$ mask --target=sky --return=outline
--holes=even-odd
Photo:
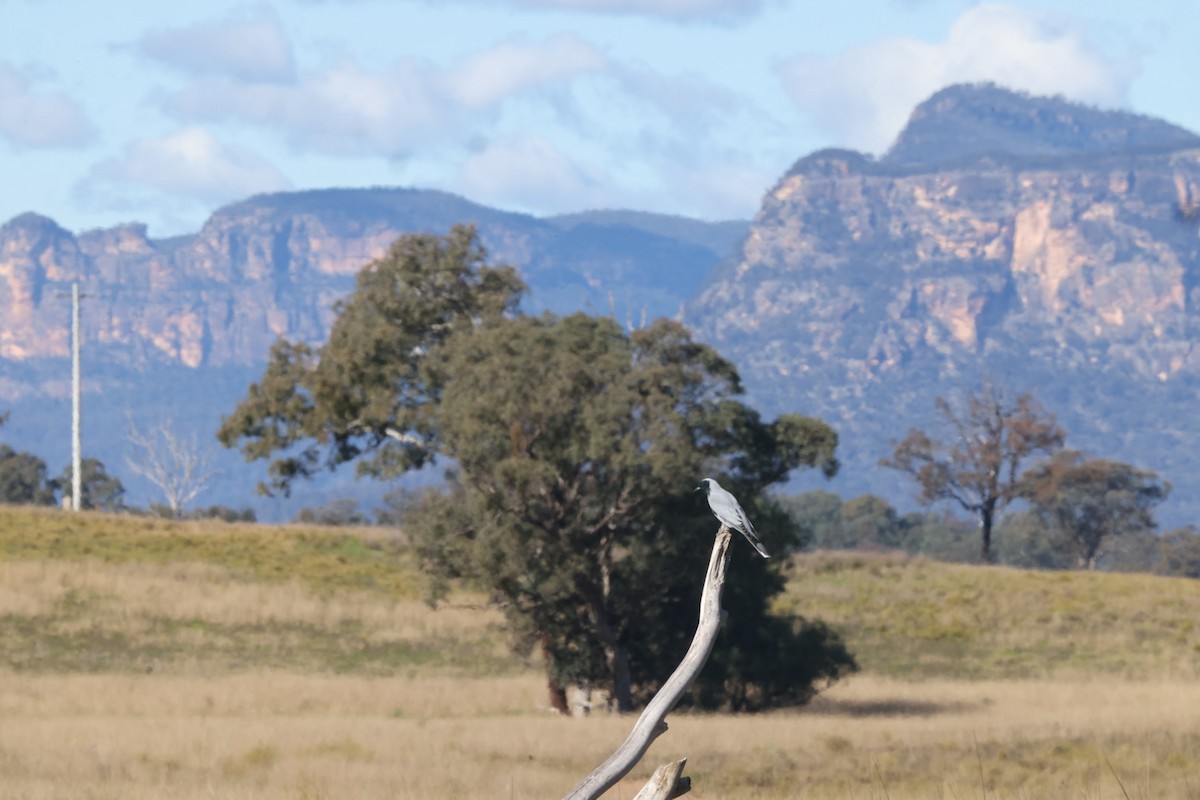
[[[879,156],[887,150],[915,105],[949,83],[980,81],[1153,115],[1200,133],[1200,4],[1192,0],[1017,0],[1008,3],[947,0],[794,1],[784,0],[188,0],[0,0],[0,222],[31,210],[77,232],[140,220],[155,238],[197,231],[215,209],[256,193],[334,187],[397,186],[442,189],[497,208],[543,215],[621,207],[711,219],[750,219],[767,191],[796,159],[823,147],[849,147]]]

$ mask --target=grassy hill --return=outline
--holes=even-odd
[[[625,737],[631,720],[602,714],[572,721],[545,713],[541,673],[509,655],[500,616],[466,588],[436,612],[420,602],[421,577],[401,535],[384,531],[188,522],[0,507],[0,797],[185,798],[540,798],[562,796]],[[805,798],[1128,797],[1194,800],[1200,796],[1200,625],[1200,582],[1149,576],[1038,572],[944,564],[889,555],[815,554],[793,560],[781,607],[826,620],[843,633],[865,671],[831,688],[807,708],[754,716],[674,715],[668,732],[612,797],[631,797],[655,764],[687,754],[696,798]]]
[[[401,538],[376,529],[352,530],[168,520],[88,513],[73,516],[56,510],[0,507],[0,663],[17,670],[39,672],[155,672],[205,674],[276,668],[310,672],[386,675],[417,669],[488,674],[522,669],[521,663],[507,652],[498,614],[481,608],[481,597],[452,598],[449,608],[434,613],[420,599],[420,579]]]
[[[1200,678],[1200,581],[1149,575],[1042,571],[949,564],[890,554],[818,553],[802,557],[793,564],[788,589],[779,607],[827,621],[844,635],[864,670],[891,677],[990,679],[1103,675],[1127,678]]]
[[[507,654],[499,615],[484,608],[484,598],[464,590],[448,608],[434,613],[421,602],[421,577],[401,535],[383,530],[188,522],[98,514],[69,515],[55,510],[0,507],[0,594],[0,659],[14,669],[48,671],[203,670],[216,671],[278,666],[339,673],[388,674],[414,669],[487,672],[522,670],[521,663]],[[844,636],[866,672],[888,677],[989,679],[1085,676],[1196,678],[1200,673],[1200,581],[1143,575],[1037,571],[947,564],[895,555],[819,553],[793,559],[780,609],[829,622]]]

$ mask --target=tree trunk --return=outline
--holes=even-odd
[[[627,713],[634,710],[634,705],[632,699],[631,676],[627,651],[625,647],[617,642],[611,648],[605,644],[605,656],[610,672],[613,688],[613,696],[619,713]]]
[[[547,634],[541,634],[541,645],[545,663],[549,704],[554,710],[563,715],[569,715],[570,711],[567,700],[566,690],[554,674],[554,660],[549,651]]]
[[[569,715],[570,711],[567,700],[567,694],[565,689],[559,681],[555,677],[548,676],[547,680],[548,696],[549,702],[552,709],[564,716]]]
[[[991,550],[991,542],[995,509],[993,500],[984,504],[980,511],[981,533],[981,541],[980,562],[984,564],[994,563],[994,557]]]
[[[601,587],[586,584],[579,587],[587,603],[589,619],[600,639],[606,663],[612,683],[612,698],[619,713],[627,713],[634,710],[628,653],[610,622],[608,610],[608,595],[611,588],[610,578],[611,564],[607,559],[601,559],[600,564]]]

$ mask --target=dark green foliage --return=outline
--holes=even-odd
[[[10,445],[0,444],[0,503],[14,504],[53,505],[56,500],[57,483],[48,479],[45,461],[30,453],[15,451]],[[0,414],[0,428],[7,422],[9,415],[7,412]]]
[[[694,630],[701,585],[717,523],[693,489],[700,476],[715,474],[740,497],[770,547],[796,547],[793,525],[761,490],[801,464],[835,470],[833,432],[817,420],[791,415],[769,423],[732,397],[741,391],[735,369],[711,349],[694,342],[680,325],[663,320],[627,336],[612,320],[579,315],[505,320],[450,341],[437,368],[445,370],[444,391],[435,417],[443,448],[460,465],[452,492],[432,495],[408,519],[429,571],[437,576],[475,578],[500,600],[521,649],[539,645],[548,657],[550,676],[561,683],[584,680],[611,687],[622,709],[652,694],[679,661]],[[717,650],[754,653],[754,668],[718,659],[696,687],[695,700],[751,708],[806,699],[815,676],[832,680],[854,663],[836,641],[802,654],[792,644],[814,634],[798,621],[770,617],[768,599],[783,590],[782,578],[746,550],[736,554],[724,600],[731,619]]]
[[[17,452],[7,444],[0,444],[0,503],[17,504],[52,505],[56,502],[57,483],[47,479],[47,470],[44,460],[28,452]]]
[[[1037,513],[1029,508],[1016,513],[1007,515],[998,529],[996,555],[999,563],[1017,567],[1054,570],[1067,569],[1073,567],[1073,559],[1058,535],[1048,529],[1045,523]]]
[[[613,320],[582,315],[529,317],[512,313],[521,286],[510,269],[489,269],[471,230],[459,227],[447,237],[404,237],[360,276],[357,292],[341,305],[329,344],[317,351],[284,342],[277,345],[266,376],[222,427],[221,440],[255,458],[276,458],[272,468],[277,489],[319,467],[358,461],[360,472],[393,476],[443,455],[457,464],[443,489],[426,493],[420,502],[398,496],[392,510],[415,541],[435,599],[451,579],[468,579],[490,592],[506,615],[514,643],[524,653],[538,646],[545,656],[552,696],[571,681],[607,687],[623,711],[656,689],[677,665],[695,628],[699,594],[717,524],[693,488],[704,475],[716,476],[739,497],[770,547],[797,547],[793,525],[763,491],[801,465],[835,473],[836,434],[820,420],[790,414],[769,422],[735,399],[742,389],[735,368],[678,324],[663,320],[627,335]],[[735,623],[726,627],[727,647],[753,653],[754,665],[736,664],[733,657],[697,687],[696,699],[747,708],[805,700],[817,678],[831,680],[854,665],[834,635],[796,620],[768,615],[769,599],[784,588],[777,570],[745,550],[736,553],[725,601]]]
[[[856,545],[862,543],[892,549],[904,548],[905,540],[905,529],[896,511],[887,502],[875,495],[867,494],[848,501],[841,508],[842,527],[847,538]]]
[[[108,474],[103,463],[97,459],[84,457],[81,461],[81,495],[80,500],[82,509],[93,509],[113,512],[123,510],[125,490],[121,481],[114,476]],[[73,485],[73,466],[68,464],[57,483],[64,493],[70,495]]]
[[[357,500],[346,498],[338,498],[318,507],[304,507],[296,515],[294,521],[301,523],[334,526],[348,526],[367,525],[371,524],[370,518],[359,509]]]
[[[724,631],[709,663],[692,689],[692,700],[701,707],[726,709],[733,711],[753,711],[788,705],[800,705],[809,701],[819,689],[858,669],[857,663],[837,632],[821,621],[810,621],[798,616],[764,615],[757,617],[758,624],[734,631]]]
[[[247,507],[236,509],[222,505],[217,504],[206,507],[194,509],[185,515],[184,519],[197,520],[214,519],[229,523],[240,522],[257,522],[257,516],[253,509]]]
[[[427,355],[455,331],[512,311],[524,286],[511,268],[484,266],[485,254],[470,226],[457,226],[445,237],[421,234],[401,236],[384,257],[368,264],[359,274],[355,293],[334,308],[338,316],[327,344],[315,351],[306,345],[281,340],[273,347],[265,374],[222,425],[217,436],[228,447],[239,446],[248,459],[271,459],[271,485],[260,490],[288,492],[294,480],[356,460],[360,473],[392,477],[429,462],[437,449],[436,432],[429,418],[429,407],[437,402],[442,387],[422,368]]]
[[[797,495],[778,495],[777,501],[790,517],[798,533],[797,541],[800,549],[841,549],[854,546],[847,544],[842,532],[841,515],[842,499],[837,494],[823,490],[816,490]]]
[[[780,496],[779,501],[801,533],[802,548],[816,550],[897,550],[947,561],[964,561],[970,559],[969,546],[976,529],[970,524],[947,513],[910,513],[901,515],[885,501],[874,495],[867,494],[844,502],[834,493],[819,490],[794,496]]]
[[[903,534],[904,550],[914,555],[950,562],[965,563],[978,561],[978,523],[956,517],[947,509],[940,512],[912,512],[904,515],[901,519]]]
[[[1200,579],[1200,532],[1194,527],[1189,527],[1175,529],[1164,533],[1158,541],[1158,562],[1155,569],[1159,574]]]
[[[384,508],[374,510],[375,524],[382,526],[388,526],[397,527],[402,526],[414,508],[421,504],[422,492],[401,487],[397,487],[388,491],[382,499]]]

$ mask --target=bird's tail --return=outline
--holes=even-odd
[[[760,555],[765,559],[771,557],[764,546],[755,534],[743,531],[744,534],[747,539]]]

